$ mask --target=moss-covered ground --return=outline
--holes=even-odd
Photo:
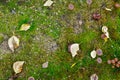
[[[22,72],[21,72],[16,80],[27,80],[29,76],[33,76],[37,80],[90,80],[90,76],[95,73],[97,74],[100,80],[120,80],[120,68],[113,68],[107,64],[107,60],[117,57],[120,60],[120,9],[113,8],[115,1],[113,0],[93,0],[93,3],[89,6],[86,2],[86,0],[55,0],[52,6],[48,7],[42,6],[46,0],[0,0],[0,80],[7,80],[14,72],[12,66],[14,62],[19,61],[25,61]],[[18,49],[17,48],[13,54],[9,49],[6,42],[7,42],[9,38],[13,35],[13,31],[20,40],[20,45]],[[90,55],[90,51],[97,48],[101,48],[103,52],[102,59],[103,60],[101,64],[97,63],[96,59],[92,59]],[[72,58],[71,54],[68,51],[68,45],[73,43],[79,43],[81,51],[76,57]],[[102,33],[101,29],[104,25],[108,27],[110,35],[110,39],[105,43],[103,39],[100,38]],[[19,31],[20,27],[23,23],[29,23],[32,27],[27,31]],[[101,14],[101,19],[97,21],[92,19],[91,20],[91,16],[93,12],[97,12]],[[49,62],[48,68],[42,68],[42,64],[47,61]],[[74,9],[69,11],[68,6],[70,3],[74,5]],[[113,11],[107,11],[102,7],[105,6]],[[79,20],[83,22],[81,26],[79,23]],[[120,0],[116,0],[119,4]],[[72,68],[70,67],[75,64]]]

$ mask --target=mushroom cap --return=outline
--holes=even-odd
[[[101,33],[101,38],[104,39],[108,37],[103,33],[102,35]]]
[[[116,8],[120,8],[120,4],[119,3],[115,3],[114,6]]]
[[[68,6],[69,11],[70,10],[73,10],[74,8],[74,6],[71,2]]]
[[[116,62],[119,64],[120,64],[120,61]]]
[[[102,59],[99,57],[98,56],[97,61],[98,63],[102,63]]]
[[[97,49],[96,52],[98,56],[104,55],[103,54],[103,53],[101,49]]]
[[[111,64],[111,60],[108,60],[107,63],[110,64]]]
[[[114,65],[118,68],[120,67],[120,65],[118,64]]]
[[[101,17],[102,16],[98,13],[94,13],[93,12],[92,17],[94,20],[99,20]]]
[[[115,62],[119,61],[118,60],[118,58],[114,58]]]
[[[96,74],[92,74],[90,77],[90,80],[98,80],[98,76]]]
[[[111,60],[111,63],[114,64],[115,64],[115,60]]]
[[[29,80],[35,80],[34,77],[33,78],[32,76],[27,79]]]

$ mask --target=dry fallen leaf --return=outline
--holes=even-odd
[[[109,36],[109,32],[106,32],[105,34],[107,38],[111,38]]]
[[[77,43],[73,43],[75,44],[71,44],[69,47],[69,51],[71,52],[73,58],[74,57],[77,55],[77,54],[79,50],[79,44]]]
[[[93,52],[92,50],[90,54],[92,58],[95,58],[96,56],[96,51],[94,49]]]
[[[96,74],[92,74],[90,77],[90,80],[98,80],[98,76]]]
[[[49,0],[47,0],[44,4],[44,6],[51,6],[53,3],[53,1]]]
[[[22,66],[23,68],[24,61],[16,61],[13,65],[13,69],[16,74],[20,73],[22,70]]]
[[[19,42],[20,42],[18,38],[16,36],[12,36],[12,37],[8,39],[8,45],[10,49],[14,52],[14,48],[15,49],[19,47]]]
[[[42,68],[47,68],[48,66],[48,61],[42,64]]]
[[[105,10],[107,11],[111,11],[113,10],[105,7]]]
[[[103,26],[102,29],[103,34],[104,33],[108,32],[108,30],[107,26]]]
[[[30,24],[22,24],[20,28],[20,31],[28,31],[26,30],[30,29],[31,25],[30,27]]]
[[[72,69],[76,64],[77,63],[73,63],[71,66]]]

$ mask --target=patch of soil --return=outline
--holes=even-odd
[[[62,18],[61,23],[62,24],[64,24],[68,27],[72,27],[75,34],[78,34],[83,32],[84,28],[83,25],[84,27],[84,22],[80,14],[80,13],[75,15],[69,16],[71,15],[65,15],[61,16],[61,20]]]
[[[4,54],[8,53],[12,53],[11,52],[8,46],[8,42],[7,41],[3,41],[0,45],[0,53]]]
[[[39,34],[35,36],[33,42],[38,44],[40,48],[41,48],[47,53],[51,53],[55,52],[58,48],[58,46],[55,40],[48,36],[44,34],[40,33],[37,33]]]

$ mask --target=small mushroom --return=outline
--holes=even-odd
[[[102,63],[102,59],[99,57],[98,56],[97,61],[98,63]]]
[[[68,6],[69,11],[70,10],[73,10],[74,8],[74,6],[71,2]]]
[[[119,3],[115,3],[114,6],[116,8],[120,8],[120,4]]]
[[[104,39],[108,37],[104,34],[101,34],[101,38]]]
[[[96,74],[92,74],[90,77],[90,80],[98,80],[98,76]]]
[[[29,77],[28,80],[35,80],[34,77]]]
[[[86,0],[86,2],[89,6],[90,5],[92,4],[92,0]]]
[[[96,52],[98,56],[104,55],[103,54],[103,53],[101,49],[97,49]]]
[[[104,34],[102,34],[101,37],[106,43],[108,39],[106,35]]]
[[[111,64],[111,60],[108,60],[107,63],[110,64]]]
[[[118,58],[114,58],[115,62],[119,61],[118,60]]]
[[[111,60],[111,63],[114,64],[115,64],[115,60]]]
[[[114,65],[118,68],[120,67],[120,65],[118,64]]]
[[[120,65],[120,61],[116,62]]]
[[[101,15],[100,14],[96,12],[97,13],[93,13],[92,16],[92,17],[94,20],[98,20],[101,19]]]

